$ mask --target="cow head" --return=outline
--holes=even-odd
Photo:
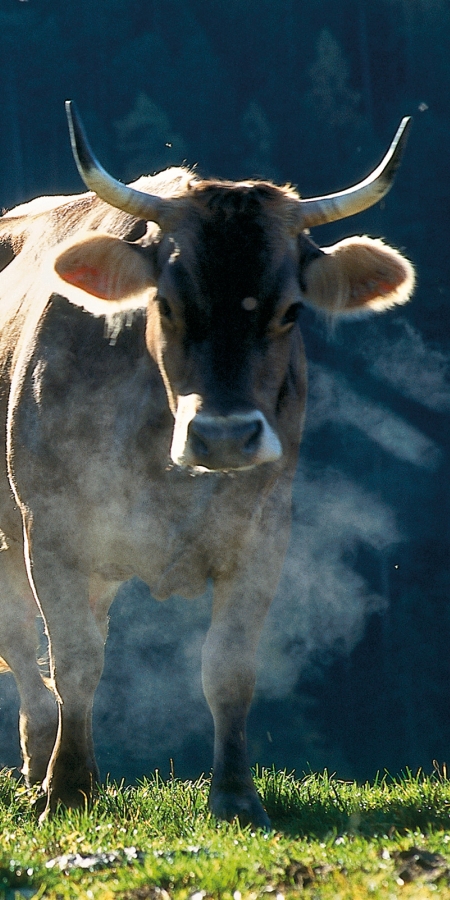
[[[108,235],[91,234],[65,248],[57,258],[55,268],[61,278],[106,301],[119,300],[147,290],[149,295],[146,334],[147,348],[159,367],[175,422],[171,450],[172,460],[179,465],[210,470],[238,470],[280,459],[288,448],[282,444],[298,437],[299,421],[280,427],[286,398],[296,392],[302,414],[305,386],[301,337],[296,319],[304,301],[330,314],[353,314],[407,301],[415,281],[411,265],[399,253],[378,240],[356,237],[322,250],[305,233],[309,226],[349,215],[374,203],[390,188],[405,139],[407,120],[403,122],[387,155],[373,175],[354,188],[328,197],[301,201],[295,191],[264,182],[230,183],[185,178],[185,188],[177,197],[161,198],[121,184],[105,173],[91,154],[79,120],[69,117],[76,161],[86,185],[109,203],[137,217],[159,225],[159,231],[135,245]]]

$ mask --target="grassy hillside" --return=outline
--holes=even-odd
[[[271,896],[276,900],[292,898],[366,898],[450,898],[450,782],[438,771],[431,777],[407,774],[397,781],[385,776],[372,785],[339,782],[325,773],[296,780],[292,775],[264,771],[257,775],[257,783],[275,827],[270,834],[242,829],[236,824],[215,824],[206,807],[208,781],[182,782],[174,778],[164,783],[157,775],[135,787],[105,786],[90,812],[63,812],[38,825],[36,795],[28,791],[5,770],[0,777],[0,897],[10,900],[25,896],[53,900],[72,898],[139,900],[167,900],[171,898],[242,900]]]

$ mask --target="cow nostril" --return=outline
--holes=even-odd
[[[257,419],[252,422],[249,422],[247,426],[247,432],[244,436],[243,451],[248,454],[254,454],[258,449],[263,430],[263,426],[261,420]]]
[[[208,418],[204,416],[197,416],[191,420],[188,430],[188,435],[191,451],[197,459],[209,464],[214,460],[218,464],[225,465],[241,465],[245,460],[249,461],[256,455],[260,445],[263,432],[263,422],[258,418],[230,417],[230,421],[225,418]]]
[[[223,442],[224,436],[224,429],[219,427],[213,422],[203,420],[201,417],[196,417],[191,422],[188,429],[189,440],[192,450],[196,456],[206,458]]]

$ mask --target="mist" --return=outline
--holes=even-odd
[[[240,179],[255,175],[298,184],[304,197],[337,190],[362,178],[376,165],[403,115],[413,114],[414,126],[395,185],[385,201],[351,221],[318,229],[312,237],[326,246],[353,232],[380,235],[403,250],[417,268],[417,290],[411,303],[399,310],[337,327],[331,335],[306,312],[303,327],[309,365],[309,395],[306,424],[294,490],[292,538],[280,584],[261,639],[257,689],[249,726],[251,761],[295,768],[330,766],[346,777],[369,777],[386,765],[392,772],[448,758],[450,661],[449,472],[448,162],[450,65],[445,37],[450,27],[450,8],[443,0],[382,0],[377,4],[272,2],[216,4],[215,10],[197,0],[172,0],[170,16],[158,1],[102,4],[18,3],[9,0],[0,15],[4,43],[0,74],[3,79],[1,203],[6,207],[42,194],[80,191],[81,186],[72,160],[62,102],[71,96],[79,103],[96,151],[109,170],[122,179],[187,159],[200,173]],[[200,650],[209,623],[211,598],[157,602],[136,578],[122,587],[113,605],[105,669],[95,702],[95,737],[101,773],[131,780],[157,767],[192,776],[209,767],[212,756],[212,721],[201,691]],[[11,675],[0,677],[0,764],[18,765],[17,694]]]
[[[291,768],[299,764],[298,720],[302,718],[305,699],[297,688],[303,679],[326,678],[327,663],[337,657],[347,658],[364,637],[367,622],[373,615],[387,616],[390,603],[389,572],[396,575],[408,536],[397,515],[398,497],[383,496],[382,485],[370,491],[358,465],[354,478],[348,473],[356,455],[378,456],[378,462],[395,478],[396,466],[406,467],[410,477],[434,474],[442,458],[442,449],[423,432],[383,405],[361,397],[341,374],[324,365],[309,365],[309,395],[305,435],[294,486],[292,537],[277,595],[267,618],[260,645],[255,710],[260,718],[269,720],[270,738],[261,748],[261,737],[250,740],[254,755],[263,752],[266,762],[276,749],[277,762],[283,754],[276,746],[278,702],[282,718],[285,712],[284,702],[296,708],[296,726],[281,763]],[[95,708],[100,762],[104,768],[109,763],[117,775],[121,758],[128,773],[142,774],[157,765],[166,772],[171,758],[180,772],[192,774],[211,765],[212,721],[201,691],[200,654],[210,615],[210,596],[189,602],[177,597],[160,606],[138,581],[123,589],[112,610],[111,633],[112,642]],[[429,351],[413,328],[400,325],[401,337],[395,344],[380,335],[379,348],[373,335],[371,353],[363,341],[368,373],[387,380],[406,395],[445,409],[450,397],[444,355]],[[339,470],[342,453],[323,466],[314,457],[314,447],[330,426],[345,438],[346,471]],[[316,746],[308,747],[310,765],[327,761],[319,735]],[[329,750],[329,761],[336,761],[336,750]],[[357,324],[358,333],[364,335],[364,324]],[[350,439],[357,430],[361,442]],[[368,326],[376,332],[372,319]]]
[[[395,553],[409,538],[399,521],[398,496],[390,498],[383,486],[399,465],[408,470],[410,479],[433,475],[442,460],[442,450],[430,437],[384,404],[359,395],[351,380],[324,364],[309,364],[309,391],[305,432],[294,486],[292,537],[277,595],[268,616],[260,644],[255,708],[263,721],[269,715],[268,739],[262,749],[261,738],[250,743],[253,754],[262,754],[268,762],[272,750],[279,761],[281,750],[276,748],[277,720],[276,701],[283,717],[286,702],[296,709],[296,730],[303,723],[305,700],[301,690],[302,679],[322,678],[331,659],[348,657],[363,639],[368,619],[387,614],[391,600],[386,572],[394,567]],[[189,601],[177,597],[158,604],[144,584],[135,579],[123,585],[112,607],[105,670],[96,697],[94,717],[97,752],[102,774],[132,780],[158,768],[167,773],[170,760],[175,760],[176,770],[191,776],[210,767],[212,752],[212,720],[201,691],[201,648],[210,620],[211,596]],[[399,392],[435,410],[448,410],[450,403],[447,360],[442,352],[428,348],[418,333],[408,324],[397,321],[395,342],[383,334],[382,319],[377,343],[377,323],[369,319],[370,340],[364,337],[364,323],[349,326],[325,339],[330,350],[359,334],[368,377],[387,382]],[[17,715],[17,697],[10,678],[0,681],[2,718],[4,725],[0,762],[9,766],[18,764],[18,747],[14,732]],[[308,748],[310,764],[327,762],[320,733]],[[296,733],[296,742],[286,747],[284,765],[289,768],[298,766],[301,741]],[[363,468],[376,458],[377,476],[374,489],[368,488],[370,472]],[[323,455],[323,443],[330,443],[329,428],[334,436],[332,452]],[[327,758],[336,761],[336,748],[331,749]]]

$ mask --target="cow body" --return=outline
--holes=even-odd
[[[252,784],[247,762],[245,722],[254,687],[256,650],[265,615],[276,590],[289,538],[291,490],[304,416],[306,387],[305,360],[297,317],[301,299],[326,309],[357,310],[406,300],[412,288],[411,266],[397,253],[376,241],[343,242],[326,255],[291,224],[294,192],[258,182],[239,185],[194,181],[188,170],[173,170],[139,182],[139,192],[181,201],[175,224],[167,229],[112,208],[91,194],[23,206],[0,220],[4,267],[0,280],[3,378],[2,413],[5,469],[0,495],[0,653],[15,675],[21,698],[20,726],[25,778],[31,783],[44,781],[50,807],[83,803],[98,777],[92,739],[92,703],[102,668],[108,609],[120,582],[137,574],[159,600],[177,594],[195,598],[213,582],[213,616],[203,651],[202,682],[215,724],[214,772],[209,806],[217,816],[268,827],[269,821]],[[39,609],[44,619],[50,650],[50,682],[43,681],[36,660],[34,619]]]

